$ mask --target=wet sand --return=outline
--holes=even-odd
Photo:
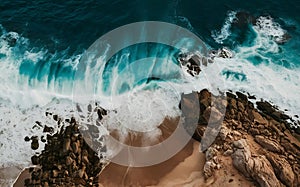
[[[127,167],[118,165],[114,163],[110,163],[103,171],[100,175],[100,181],[103,186],[173,186],[180,185],[180,186],[198,181],[204,181],[202,169],[204,165],[205,161],[205,156],[203,153],[199,153],[199,143],[193,140],[192,140],[185,146],[186,147],[170,159],[162,163],[153,166],[145,167]]]

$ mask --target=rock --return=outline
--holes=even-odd
[[[275,141],[267,139],[265,137],[258,135],[256,136],[255,137],[255,141],[260,145],[267,150],[274,152],[281,153],[283,152],[283,148]]]
[[[193,138],[198,141],[201,142],[203,136],[206,128],[205,126],[198,125],[196,129],[194,135],[193,133]]]
[[[237,109],[237,101],[235,99],[232,99],[229,101],[229,105],[232,107],[230,108]]]
[[[53,133],[54,132],[54,128],[53,127],[49,127],[46,125],[45,124],[43,131],[43,133],[50,132],[48,133]]]
[[[260,186],[265,187],[280,187],[283,185],[278,180],[275,175],[273,171],[273,169],[270,163],[265,157],[266,156],[257,156],[255,157],[251,155],[251,152],[249,147],[245,139],[241,139],[241,140],[236,141],[232,144],[237,148],[231,156],[233,161],[233,166],[238,170],[246,177],[251,178],[259,184]]]
[[[200,67],[200,65],[202,61],[202,57],[196,54],[180,54],[178,60],[180,62],[181,66],[186,68],[186,70],[190,75],[195,76],[199,74],[201,70]]]
[[[215,161],[207,161],[204,166],[203,171],[205,179],[207,179],[213,175],[216,167],[217,167],[217,164],[213,162]]]
[[[79,126],[75,120],[75,118],[71,118],[71,120],[66,121],[62,121],[63,125],[60,130],[54,134],[47,134],[47,142],[45,146],[45,150],[42,151],[40,155],[35,155],[31,157],[32,164],[37,165],[42,168],[38,171],[30,170],[31,174],[31,179],[27,180],[25,187],[40,186],[87,186],[97,186],[98,182],[98,175],[102,168],[102,164],[99,157],[97,155],[88,145],[79,133]],[[36,136],[31,137],[33,150],[37,148],[35,144],[36,140],[38,143],[38,137]],[[64,126],[67,123],[69,123],[65,129]],[[92,177],[92,181],[88,180]],[[56,120],[61,120],[57,118]]]
[[[209,161],[207,160],[212,160],[217,154],[218,152],[215,148],[211,147],[209,147],[206,152],[206,160]]]
[[[225,140],[227,136],[230,132],[230,129],[229,129],[224,125],[223,124],[219,133],[219,137],[220,136],[222,140]]]
[[[204,119],[209,123],[216,123],[220,121],[222,119],[223,115],[224,114],[222,114],[214,107],[209,107],[204,111],[203,115]]]
[[[71,142],[70,138],[66,138],[64,139],[63,148],[63,152],[66,152],[70,150],[70,146]]]
[[[88,104],[88,108],[87,106],[88,112],[92,112],[92,105],[90,104]]]
[[[37,150],[39,147],[38,137],[36,136],[34,136],[30,139],[32,139],[31,146],[31,147],[33,150]]]
[[[226,150],[223,154],[225,156],[230,156],[233,152],[233,150],[231,149]]]
[[[251,121],[256,122],[258,122],[260,124],[267,124],[267,120],[262,117],[257,111],[253,110],[252,110],[250,114],[250,116],[251,116],[253,120]]]
[[[228,98],[232,98],[235,99],[236,98],[236,94],[235,96],[234,94],[230,92],[226,92],[226,94]]]
[[[53,119],[56,121],[58,121],[58,115],[53,115]]]
[[[65,162],[67,166],[71,165],[74,161],[70,156],[67,156],[66,158],[66,162]]]
[[[249,24],[254,24],[252,25],[256,24],[256,18],[254,16],[247,12],[241,11],[240,11],[236,13],[235,17],[236,17],[233,21],[233,26],[235,26],[239,28],[243,28]]]
[[[200,91],[199,95],[199,99],[200,101],[203,100],[209,100],[211,97],[211,93],[206,89],[204,89]]]
[[[73,142],[72,145],[72,149],[74,153],[78,153],[79,151],[80,142],[78,140],[77,142]]]
[[[58,178],[58,173],[60,173],[56,170],[52,170],[52,177],[56,178],[57,176]]]
[[[260,134],[260,131],[259,130],[255,128],[251,128],[250,130],[249,128],[249,133],[254,136]]]
[[[232,58],[234,56],[233,52],[228,49],[229,48],[224,47],[222,48],[217,51],[212,51],[211,50],[210,55],[213,59],[214,57],[227,58]]]
[[[247,145],[247,143],[245,139],[242,139],[238,141],[234,141],[233,144],[234,147],[240,149],[244,149]]]
[[[293,182],[295,178],[293,170],[290,165],[285,158],[281,157],[278,156],[278,155],[271,153],[266,155],[268,160],[269,160],[274,169],[276,175],[281,181],[281,182],[287,186],[293,186]]]
[[[31,161],[33,165],[38,165],[39,163],[39,157],[36,155],[35,155],[31,157]]]
[[[236,92],[236,94],[241,101],[248,102],[248,96],[240,92]]]
[[[239,101],[237,102],[238,106],[238,110],[242,112],[245,110],[244,104],[241,102]]]
[[[30,139],[27,135],[24,139],[26,142],[30,141]]]

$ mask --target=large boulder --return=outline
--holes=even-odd
[[[274,173],[272,166],[265,156],[262,155],[256,156],[251,155],[251,151],[245,139],[240,139],[242,140],[234,141],[233,145],[235,149],[234,153],[232,154],[233,166],[238,170],[245,176],[249,178],[251,178],[255,181],[262,187],[279,187],[283,186],[281,182],[279,181]]]
[[[287,186],[293,186],[293,182],[295,178],[292,167],[291,166],[287,160],[285,158],[273,153],[268,153],[270,154],[266,154],[268,160],[269,160],[273,167],[276,175],[281,181],[281,182]]]
[[[282,153],[284,149],[280,146],[281,145],[274,140],[271,140],[264,137],[265,136],[258,135],[256,136],[255,137],[255,141],[260,145],[267,150],[274,152],[281,153]]]

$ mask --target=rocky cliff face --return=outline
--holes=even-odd
[[[182,115],[185,119],[185,128],[193,137],[193,138],[201,143],[200,149],[205,153],[205,161],[203,168],[202,176],[206,181],[198,186],[261,186],[265,187],[282,186],[300,186],[300,139],[299,129],[292,128],[293,119],[277,109],[269,103],[264,101],[256,103],[257,109],[249,99],[249,97],[239,92],[235,94],[229,92],[222,96],[216,96],[206,90],[199,92],[194,92],[183,96],[179,107],[183,110]],[[31,176],[25,180],[25,186],[98,186],[98,174],[103,168],[100,157],[90,148],[80,134],[78,124],[73,117],[64,121],[54,114],[53,119],[60,125],[66,125],[56,133],[45,125],[44,129],[48,134],[47,139],[42,139],[43,143],[47,141],[44,151],[40,154],[32,157],[32,164],[39,166],[30,170]],[[32,150],[38,147],[39,137],[26,137],[25,141],[31,141]],[[104,113],[99,110],[93,110],[97,111],[100,121],[106,114],[106,110]],[[196,130],[190,128],[192,122],[197,124]],[[89,112],[93,111],[90,107]],[[200,163],[193,163],[196,165]],[[243,180],[247,182],[242,183]]]
[[[224,164],[231,164],[243,175],[249,180],[253,181],[256,185],[268,187],[269,186],[300,186],[300,180],[299,174],[300,164],[300,146],[298,130],[291,128],[293,119],[283,113],[267,102],[256,102],[257,110],[247,96],[239,92],[235,94],[228,92],[226,97],[215,96],[206,90],[196,93],[190,93],[199,99],[193,102],[199,102],[201,109],[199,116],[198,126],[193,136],[194,138],[202,143],[206,135],[207,130],[211,126],[221,127],[214,130],[220,132],[206,151],[206,163],[204,167],[204,174],[207,179],[214,178],[216,172],[224,167]],[[226,111],[222,112],[218,111],[219,105],[226,105]],[[231,161],[223,164],[224,157],[231,157]],[[220,119],[223,113],[224,120],[219,121],[215,119]],[[217,125],[211,125],[211,123],[217,123]]]

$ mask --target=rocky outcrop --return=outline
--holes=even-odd
[[[260,186],[265,187],[278,187],[283,186],[279,180],[276,177],[273,170],[272,166],[265,156],[261,155],[257,156],[253,156],[249,147],[245,139],[240,139],[242,140],[235,141],[233,144],[235,150],[233,154],[231,155],[232,157],[234,167],[238,169],[241,172],[247,177],[251,178],[259,184]]]
[[[265,136],[258,135],[256,136],[255,137],[255,141],[259,144],[264,148],[267,150],[274,152],[281,153],[283,152],[283,148],[278,144],[279,143],[273,140],[270,140],[264,137]]]
[[[82,131],[79,131],[79,125],[74,118],[63,120],[56,115],[53,115],[53,120],[62,125],[59,131],[55,133],[52,128],[45,126],[44,128],[44,132],[51,132],[47,135],[45,147],[41,154],[34,155],[31,159],[33,165],[39,166],[38,167],[29,169],[31,176],[31,178],[25,180],[25,187],[42,186],[46,187],[49,186],[63,186],[67,187],[72,186],[98,186],[98,176],[103,167],[101,159],[95,151],[91,149],[82,135]],[[25,136],[25,141],[29,141],[32,140],[32,149],[36,149],[38,146],[38,137],[35,136],[31,138]],[[101,108],[97,115],[101,116],[106,115],[106,111]],[[92,112],[91,107],[88,107],[89,111]],[[46,114],[51,116],[53,114]]]
[[[291,166],[287,160],[283,157],[276,154],[268,153],[270,154],[266,154],[268,160],[269,160],[273,167],[276,175],[286,186],[293,186],[293,182],[295,178],[295,175]]]
[[[295,128],[292,128],[290,122],[291,118],[266,101],[257,102],[257,110],[246,94],[239,92],[235,94],[227,91],[226,96],[215,96],[206,89],[199,92],[194,92],[187,94],[183,94],[179,106],[182,111],[182,115],[186,131],[192,135],[194,139],[201,142],[200,151],[205,152],[205,163],[203,162],[203,177],[213,186],[218,177],[217,174],[224,174],[228,173],[228,168],[238,172],[239,179],[248,180],[257,186],[291,186],[295,187],[300,185],[300,143],[296,136],[298,132]],[[31,159],[33,164],[41,167],[31,170],[31,178],[26,180],[26,186],[53,186],[58,184],[60,186],[97,186],[97,176],[102,168],[99,158],[95,153],[87,144],[78,129],[78,124],[74,118],[63,120],[56,115],[46,114],[51,116],[58,124],[63,125],[60,131],[55,134],[53,129],[45,126],[44,131],[48,133],[47,138],[41,138],[42,142],[48,141],[42,154],[34,155]],[[108,113],[103,109],[93,110],[92,106],[88,106],[88,112],[97,112],[99,121]],[[39,148],[39,139],[34,136],[30,138],[25,136],[25,141],[31,141],[31,145],[33,149]],[[230,177],[227,182],[231,184],[235,180]]]
[[[217,161],[224,160],[227,156],[232,156],[232,165],[236,168],[247,178],[254,181],[261,186],[300,186],[300,180],[299,174],[300,168],[300,144],[296,129],[292,127],[291,118],[266,101],[257,102],[257,108],[255,108],[253,103],[249,100],[246,94],[239,92],[235,93],[227,92],[225,97],[216,96],[212,94],[207,90],[202,90],[197,96],[195,101],[189,100],[190,104],[195,103],[200,104],[200,108],[198,125],[193,136],[196,140],[201,141],[201,145],[208,148],[206,151],[206,162],[204,166],[204,175],[207,179],[214,175],[224,163]],[[215,140],[211,140],[212,144],[208,146],[205,137],[209,135]],[[226,111],[221,111],[222,106],[226,106]],[[215,133],[219,133],[217,137],[213,137]],[[209,121],[217,125],[210,125]],[[214,128],[220,125],[220,128]],[[222,116],[225,112],[225,116],[221,117]]]

